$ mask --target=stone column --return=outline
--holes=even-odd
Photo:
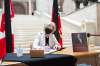
[[[51,11],[52,7],[52,1],[54,0],[36,0],[36,11],[38,11],[40,13],[50,13],[52,10]]]
[[[36,11],[36,0],[32,0],[32,4],[33,2],[32,6],[34,7],[32,7],[34,12],[35,9]]]
[[[96,29],[96,33],[99,34],[100,34],[100,2],[98,3],[97,4],[97,20]],[[96,45],[100,45],[100,36],[99,36],[97,37],[96,38]]]
[[[28,0],[29,8],[29,15],[33,14],[32,13],[32,6],[31,2],[32,4],[31,0]]]

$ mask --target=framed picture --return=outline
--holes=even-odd
[[[87,33],[73,33],[71,34],[72,38],[73,51],[76,52],[88,51],[87,36]]]

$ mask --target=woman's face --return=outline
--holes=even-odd
[[[49,25],[46,26],[44,30],[46,35],[48,35],[52,33],[53,33],[54,29],[54,25],[49,24]]]

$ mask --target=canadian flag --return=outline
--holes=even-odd
[[[4,15],[4,10],[2,10],[2,14],[0,27],[0,59],[4,58],[6,54],[6,42],[5,35],[4,24],[5,20]]]
[[[4,32],[0,32],[0,59],[3,59],[5,57],[6,53],[6,46],[5,33]]]
[[[12,41],[11,43],[13,43],[10,45],[8,46],[8,45],[6,45],[6,40],[7,40],[5,37],[6,37],[6,34],[5,34],[5,18],[7,18],[5,17],[4,7],[3,8],[2,10],[1,22],[0,22],[0,59],[3,59],[5,57],[7,50],[12,49],[12,51],[11,52],[13,52],[14,51],[14,34],[11,35],[12,38],[11,39]],[[14,17],[14,10],[13,10],[12,0],[9,0],[9,3],[10,3],[10,19],[13,17]],[[9,46],[12,46],[9,48]],[[8,47],[8,49],[7,48]],[[4,5],[3,5],[4,6]]]

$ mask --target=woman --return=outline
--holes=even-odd
[[[47,48],[59,50],[61,47],[57,40],[56,39],[54,34],[53,34],[56,28],[55,24],[52,22],[48,23],[50,24],[45,25],[44,30],[44,32],[42,32],[38,33],[38,34],[33,43],[32,49],[36,48],[40,49],[38,48]]]

